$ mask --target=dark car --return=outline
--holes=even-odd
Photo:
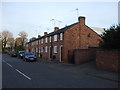
[[[27,62],[28,61],[36,61],[37,59],[37,58],[33,53],[29,52],[25,52],[23,56],[23,60]]]
[[[16,57],[17,56],[17,52],[15,51],[11,51],[10,54],[12,57]]]
[[[25,52],[26,51],[19,51],[17,57],[22,59]]]
[[[10,55],[12,51],[8,51],[7,54]]]

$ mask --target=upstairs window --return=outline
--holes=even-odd
[[[41,39],[41,43],[43,43],[43,39]]]
[[[36,48],[36,52],[38,52],[38,48]]]
[[[43,47],[41,47],[41,52],[43,52]]]
[[[54,41],[57,41],[57,35],[54,35]]]
[[[45,41],[46,44],[48,42],[48,38],[46,36]]]
[[[32,42],[32,46],[34,46],[34,42]]]
[[[51,35],[49,38],[49,39],[51,43]]]
[[[60,40],[63,40],[63,33],[60,33]]]

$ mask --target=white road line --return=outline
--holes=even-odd
[[[3,60],[1,61],[5,62],[7,61]]]
[[[13,66],[8,63],[5,64],[9,65],[11,67]]]
[[[17,69],[15,69],[16,71],[28,79],[30,80],[32,79]]]

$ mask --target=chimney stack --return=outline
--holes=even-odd
[[[78,16],[78,21],[79,21],[81,25],[85,25],[85,17],[84,16],[80,16],[79,18]]]
[[[32,40],[35,40],[36,38],[37,37],[32,37]]]
[[[47,32],[44,32],[44,35],[47,35]]]
[[[59,27],[54,27],[54,31],[55,31],[59,30]]]
[[[38,35],[38,39],[39,38],[42,36]]]

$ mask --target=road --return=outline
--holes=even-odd
[[[15,57],[10,57],[9,55],[5,55],[5,53],[2,58],[2,88],[118,88],[118,84],[117,82],[108,80],[95,77],[89,75],[85,73],[85,71],[86,67],[81,65],[82,66],[78,66],[69,64],[61,64],[53,63],[43,62],[39,60],[35,62],[26,62],[21,60],[23,59],[19,59]]]

